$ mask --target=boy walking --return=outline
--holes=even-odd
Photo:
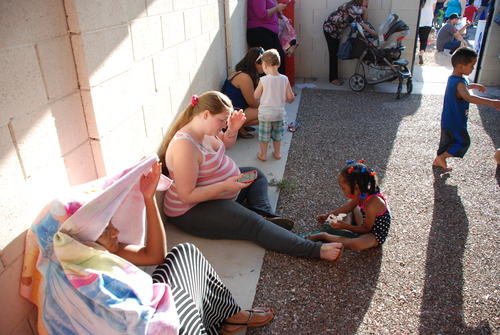
[[[448,80],[444,98],[441,120],[441,137],[437,156],[432,164],[445,170],[450,171],[452,168],[447,165],[446,159],[453,156],[462,158],[467,151],[470,145],[470,138],[467,129],[467,123],[470,103],[481,105],[487,105],[500,110],[500,100],[481,97],[471,94],[468,89],[476,89],[481,92],[486,92],[486,88],[482,85],[473,83],[469,84],[466,77],[472,72],[477,59],[477,55],[475,51],[468,47],[461,47],[455,51],[451,59],[453,70],[452,74]]]
[[[266,161],[268,144],[272,138],[274,150],[273,155],[277,160],[281,159],[280,148],[280,143],[283,137],[284,129],[284,121],[286,117],[285,104],[295,101],[295,97],[287,77],[279,73],[278,69],[280,65],[280,57],[277,49],[270,49],[265,51],[261,58],[263,70],[266,75],[261,78],[257,87],[254,93],[255,99],[260,99],[260,103],[258,111],[260,152],[257,153],[257,157],[262,161]]]

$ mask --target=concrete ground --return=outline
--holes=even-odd
[[[248,241],[226,240],[209,240],[192,236],[182,232],[167,223],[167,236],[169,249],[180,242],[189,242],[195,244],[203,253],[214,267],[221,278],[234,295],[235,299],[243,309],[251,308],[253,303],[263,261],[264,249]],[[282,142],[282,159],[278,161],[273,158],[269,150],[267,162],[262,162],[255,156],[259,149],[258,132],[254,131],[254,139],[238,139],[233,147],[226,153],[240,166],[255,166],[265,172],[268,179],[282,179],[288,155],[288,151],[293,134],[287,131]],[[428,66],[421,66],[415,65],[413,72],[413,94],[444,94],[447,78],[452,71],[444,67]],[[300,101],[302,88],[307,87],[336,90],[350,90],[347,78],[341,87],[330,84],[327,80],[315,80],[296,78],[293,89],[297,94],[295,102],[286,106],[288,117],[288,122],[294,121],[296,116]],[[397,82],[385,82],[373,86],[367,85],[364,90],[372,90],[376,92],[385,92],[393,94],[396,99]],[[272,206],[276,205],[279,194],[275,187],[269,187],[269,196]],[[245,334],[244,329],[237,334]],[[406,94],[405,84],[402,93]]]

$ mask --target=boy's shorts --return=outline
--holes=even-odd
[[[278,142],[282,141],[283,136],[284,132],[284,121],[259,121],[259,142],[269,143],[271,139],[274,141]]]
[[[438,156],[446,152],[448,152],[451,156],[456,157],[462,158],[467,151],[470,145],[470,137],[467,131],[457,132],[441,129],[441,135],[439,147],[437,153]]]

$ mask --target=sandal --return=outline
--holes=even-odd
[[[322,231],[327,233],[331,235],[341,236],[349,238],[354,238],[358,236],[357,234],[352,232],[352,231],[345,229],[335,229],[331,227],[329,223],[324,223],[322,229]]]
[[[254,137],[254,135],[250,134],[246,134],[246,135],[239,132],[238,133],[238,138],[249,139],[255,138]]]
[[[245,311],[249,312],[249,317],[246,323],[238,323],[224,322],[224,327],[219,331],[223,335],[231,335],[236,333],[245,327],[257,327],[262,326],[266,324],[271,321],[274,316],[275,315],[271,315],[271,317],[262,322],[256,324],[250,325],[250,323],[254,313],[269,313],[270,309],[269,311],[252,309],[251,310],[247,310]],[[229,331],[225,329],[225,325],[241,326]]]
[[[342,244],[342,247],[338,256],[335,261],[332,262],[334,263],[338,263],[340,260],[344,250],[344,246]]]
[[[257,129],[251,126],[248,126],[243,128],[248,132],[254,131]]]
[[[292,230],[294,226],[294,222],[292,220],[280,217],[263,217],[267,220],[287,230]]]
[[[314,232],[307,233],[303,234],[301,234],[298,236],[305,239],[309,239],[310,236],[315,235],[323,232],[319,231],[316,231]]]
[[[298,126],[299,126],[298,122],[290,122],[292,123],[288,124],[288,131],[291,132],[295,132]]]

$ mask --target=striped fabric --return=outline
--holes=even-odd
[[[171,287],[181,326],[179,335],[218,334],[223,327],[223,321],[239,312],[240,308],[234,300],[231,293],[225,286],[211,265],[194,245],[187,243],[175,246],[168,254],[164,263],[158,266],[152,275],[154,283],[168,283]]]
[[[189,134],[181,132],[177,132],[171,142],[181,139],[186,139],[192,141],[203,154],[203,161],[200,166],[198,179],[196,185],[197,187],[211,185],[215,183],[223,181],[232,176],[238,175],[241,172],[235,162],[225,154],[226,149],[224,143],[219,139],[220,146],[217,152],[210,152],[192,138]],[[166,215],[170,217],[176,217],[184,214],[198,203],[191,203],[185,204],[180,201],[177,192],[175,178],[175,174],[171,166],[167,165],[169,175],[173,182],[169,189],[165,193],[163,208]],[[236,200],[239,192],[224,192],[210,200],[225,199]]]

